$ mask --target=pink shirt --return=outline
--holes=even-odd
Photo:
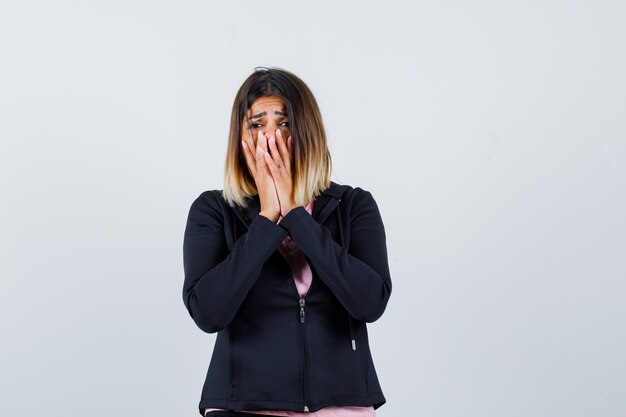
[[[312,272],[304,254],[291,239],[288,235],[279,247],[278,250],[287,260],[291,268],[298,292],[301,297],[305,296],[312,281]],[[329,406],[314,412],[304,413],[289,411],[265,410],[240,410],[248,413],[261,414],[291,417],[375,417],[375,411],[373,406],[366,407],[356,406]],[[313,209],[313,201],[304,208],[311,214]],[[211,408],[205,408],[205,414],[210,411],[224,410],[223,409]],[[282,216],[280,216],[276,224],[280,223]]]

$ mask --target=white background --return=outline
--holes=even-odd
[[[373,356],[388,403],[378,410],[379,417],[626,416],[626,221],[626,59],[625,2],[607,1],[286,2],[272,1],[0,1],[0,177],[1,184],[0,385],[2,416],[195,416],[214,338],[195,327],[182,302],[182,238],[189,205],[204,190],[221,188],[231,106],[237,89],[256,66],[278,66],[294,72],[310,86],[321,106],[334,163],[333,180],[372,191],[385,221],[393,290],[386,314],[369,326]]]

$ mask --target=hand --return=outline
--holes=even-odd
[[[244,154],[248,168],[255,181],[260,201],[260,214],[275,222],[277,221],[280,213],[280,205],[275,184],[270,170],[266,161],[266,155],[268,151],[267,139],[263,133],[259,131],[257,142],[255,146],[251,132],[246,130],[242,144]]]
[[[283,138],[281,130],[277,129],[269,138],[269,146],[271,153],[265,153],[265,160],[273,178],[278,196],[280,207],[280,213],[283,217],[292,209],[296,207],[293,193],[292,174],[291,170],[292,140],[291,136],[286,140]]]

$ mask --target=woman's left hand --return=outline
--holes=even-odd
[[[296,207],[293,194],[292,175],[291,168],[292,140],[291,136],[285,141],[279,128],[269,138],[268,142],[270,153],[264,155],[274,180],[280,205],[281,216],[285,216],[291,209]]]

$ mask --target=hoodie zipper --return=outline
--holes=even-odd
[[[306,413],[310,412],[307,404],[308,402],[308,358],[306,348],[306,334],[304,326],[305,324],[305,297],[299,299],[298,306],[299,304],[299,314],[301,327],[300,331],[304,361],[304,366],[302,384],[303,393],[304,401],[303,411]]]
[[[295,282],[292,276],[293,287],[298,298],[299,316],[301,339],[301,345],[304,359],[302,375],[303,408],[304,413],[309,413],[309,409],[308,405],[309,401],[308,384],[308,357],[306,348],[307,344],[305,328],[306,318],[306,313],[305,309],[306,303],[305,299],[309,294],[315,280],[312,280],[311,284],[304,296],[300,296]],[[322,214],[320,214],[320,220],[324,220],[327,217],[323,215],[326,210],[334,210],[341,200],[341,198],[335,198],[336,203],[334,207],[329,204],[333,204],[333,199],[325,206]],[[341,241],[343,246],[343,231],[340,229]],[[355,349],[354,344],[352,349]]]
[[[301,367],[300,367],[302,379],[301,390],[302,388],[302,405],[304,414],[309,412],[308,375],[308,357],[306,347],[306,334],[305,330],[306,316],[306,298],[309,294],[315,280],[312,280],[311,284],[303,296],[300,295],[297,286],[290,269],[288,261],[283,257],[282,257],[287,265],[288,270],[290,271],[290,276],[291,286],[295,295],[295,297],[298,301],[298,320],[299,324],[301,356],[304,359],[301,363]]]
[[[298,311],[299,317],[298,321],[300,325],[300,344],[302,356],[305,359],[301,365],[302,379],[302,388],[303,410],[304,414],[309,412],[308,375],[308,357],[306,347],[306,334],[305,330],[306,316],[306,299],[308,296],[315,280],[312,280],[311,284],[304,295],[300,296],[295,280],[293,279],[293,275],[290,274],[291,280],[291,285],[298,301]],[[287,264],[289,263],[285,260]]]

